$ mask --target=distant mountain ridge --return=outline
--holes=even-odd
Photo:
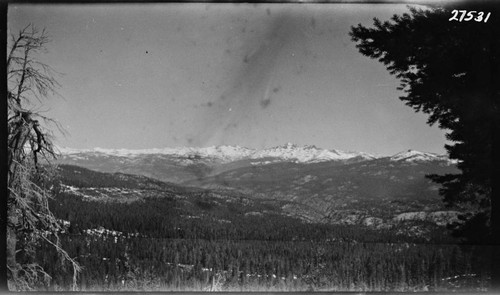
[[[253,200],[281,202],[283,212],[305,220],[337,224],[371,224],[377,226],[389,222],[401,214],[398,220],[436,221],[439,216],[429,215],[433,212],[445,211],[439,193],[439,186],[425,176],[431,174],[443,175],[458,172],[458,168],[446,156],[412,150],[407,150],[391,156],[374,156],[364,153],[321,149],[314,146],[299,146],[289,143],[284,145],[261,150],[256,150],[235,146],[224,146],[201,148],[182,148],[135,150],[118,149],[114,150],[99,149],[83,150],[62,149],[57,163],[77,166],[100,172],[138,175],[170,183],[172,187],[176,186],[205,191],[221,191],[231,195],[246,196]]]
[[[323,165],[332,166],[360,163],[375,164],[385,162],[397,165],[409,165],[434,164],[445,167],[455,165],[446,156],[409,150],[390,156],[376,156],[360,152],[346,152],[338,150],[328,150],[309,145],[304,147],[289,143],[283,145],[260,150],[256,150],[238,146],[217,146],[198,148],[191,147],[135,150],[121,149],[106,149],[98,148],[83,150],[63,148],[59,148],[61,155],[56,162],[60,164],[75,165],[102,172],[118,172],[141,175],[168,182],[181,183],[200,180],[226,172],[249,168],[254,170],[264,166],[268,172],[278,169],[279,173],[288,173],[284,170],[280,170],[281,165],[300,165],[294,168],[303,169],[315,169],[316,165]]]
[[[243,147],[226,145],[196,148],[192,147],[141,149],[136,150],[126,149],[105,149],[101,148],[87,149],[58,148],[63,157],[79,159],[86,154],[95,154],[124,157],[134,157],[148,155],[160,155],[180,157],[188,164],[192,164],[193,160],[206,159],[223,163],[227,163],[244,160],[252,160],[274,158],[274,161],[269,161],[269,163],[279,161],[288,161],[298,163],[315,163],[331,161],[346,161],[356,159],[357,161],[370,160],[381,158],[389,158],[394,161],[406,161],[410,162],[419,161],[449,161],[447,156],[410,150],[398,153],[392,156],[376,156],[368,153],[360,152],[349,152],[333,149],[330,150],[319,148],[313,145],[300,146],[290,143],[283,145],[259,150]],[[266,164],[265,160],[257,163]]]
[[[451,164],[455,164],[458,162],[448,158],[446,155],[437,155],[439,154],[421,152],[413,150],[410,149],[410,150],[398,153],[388,158],[391,159],[389,160],[396,161],[416,162],[437,161],[446,161],[450,163]]]

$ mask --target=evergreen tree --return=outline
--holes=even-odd
[[[476,234],[476,242],[485,242],[491,244],[500,245],[500,173],[499,169],[500,133],[500,8],[492,1],[477,1],[473,3],[458,3],[442,7],[430,7],[425,9],[409,8],[411,12],[400,15],[394,15],[390,21],[383,22],[375,18],[373,27],[365,27],[360,24],[351,28],[350,34],[361,54],[377,59],[385,65],[391,74],[395,75],[401,82],[399,89],[405,93],[399,98],[415,110],[429,115],[428,121],[431,125],[437,123],[440,128],[448,130],[447,139],[453,143],[445,146],[451,159],[458,160],[459,174],[435,175],[428,176],[436,182],[442,184],[441,194],[448,205],[461,206],[475,212],[476,216],[457,232],[468,238],[467,234],[481,232],[485,234],[479,238]],[[500,257],[497,252],[494,257],[492,278],[496,288],[500,286],[499,261]],[[461,22],[462,11],[466,12]],[[453,20],[456,14],[458,20]]]
[[[488,208],[490,212],[500,212],[499,205],[500,199],[492,195],[495,173],[499,169],[492,160],[496,157],[495,152],[500,150],[499,142],[500,118],[499,102],[500,80],[499,70],[500,64],[500,23],[498,19],[498,7],[479,1],[472,5],[461,7],[433,7],[425,10],[410,7],[410,13],[393,16],[391,21],[382,22],[374,18],[374,28],[368,28],[361,25],[352,28],[350,35],[361,53],[372,58],[376,58],[387,66],[387,70],[401,80],[400,89],[406,94],[399,98],[415,110],[429,114],[428,123],[432,125],[437,123],[439,127],[450,131],[446,136],[453,144],[445,146],[451,159],[457,159],[461,173],[441,176],[433,175],[432,179],[444,185],[441,192],[447,204],[473,204],[483,208]],[[453,16],[452,9],[475,10],[474,20],[461,22],[448,20]],[[491,233],[498,238],[500,227],[494,213],[489,213],[491,224]],[[497,17],[490,18],[485,22],[485,17],[488,12]],[[481,23],[477,21],[479,12],[484,13]]]

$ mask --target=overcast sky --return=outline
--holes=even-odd
[[[398,81],[388,73],[383,65],[360,54],[348,35],[351,26],[360,23],[371,26],[373,17],[387,19],[394,13],[400,14],[408,10],[403,4],[268,4],[170,4],[46,5],[9,5],[8,27],[13,34],[29,23],[47,29],[52,41],[47,46],[48,52],[39,58],[63,74],[58,80],[62,86],[59,92],[65,98],[52,97],[41,109],[45,115],[58,120],[69,135],[56,137],[56,145],[75,148],[126,148],[133,149],[190,146],[239,145],[251,148],[264,148],[291,142],[301,145],[309,144],[324,148],[357,151],[388,155],[407,149],[444,153],[444,131],[426,125],[426,115],[416,113],[399,100]]]

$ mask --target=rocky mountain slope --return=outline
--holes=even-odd
[[[412,211],[422,211],[443,210],[441,199],[438,193],[438,186],[424,176],[435,173],[440,174],[457,172],[456,167],[448,162],[437,159],[423,161],[418,158],[410,157],[403,157],[394,159],[390,157],[340,165],[334,162],[328,162],[308,164],[288,163],[274,163],[260,166],[244,167],[227,171],[215,175],[185,182],[189,185],[210,188],[231,188],[258,197],[270,198],[280,200],[292,200],[301,204],[306,204],[321,213],[332,222],[336,222],[350,216],[352,222],[361,222],[365,217],[390,218],[395,214]]]
[[[393,238],[402,237],[430,240],[432,235],[443,232],[446,224],[457,220],[459,212],[438,210],[438,206],[430,201],[423,212],[418,203],[409,203],[402,201],[396,204],[387,203],[383,201],[367,203],[362,198],[357,202],[348,202],[353,200],[338,196],[346,201],[345,206],[336,207],[332,205],[328,210],[323,210],[314,202],[310,203],[284,198],[266,198],[264,194],[247,193],[230,187],[209,188],[190,187],[167,183],[141,176],[118,173],[102,173],[71,165],[59,165],[59,173],[58,196],[51,206],[57,215],[64,220],[78,220],[79,228],[88,229],[106,225],[112,230],[124,231],[121,224],[141,224],[154,216],[154,223],[165,224],[183,224],[180,228],[204,228],[209,225],[225,232],[228,228],[243,235],[251,234],[258,228],[266,227],[268,231],[275,231],[277,235],[282,235],[279,230],[285,226],[293,228],[302,228],[306,231],[308,223],[316,230],[325,230],[324,226],[351,226],[358,233],[364,229],[371,231],[382,231],[387,238],[388,232]],[[142,207],[148,207],[146,217],[139,212],[123,222],[109,222],[109,218],[125,218],[123,214],[132,214],[131,207],[136,211]],[[158,229],[150,225],[153,232],[162,231],[163,225]],[[366,204],[360,207],[351,206],[358,203]],[[169,231],[169,235],[176,237],[176,232]],[[204,229],[199,234],[211,231]],[[322,225],[319,228],[313,224]],[[96,216],[90,216],[89,212]]]
[[[164,181],[179,183],[218,174],[222,172],[239,168],[280,163],[312,164],[319,163],[341,164],[362,162],[383,158],[360,152],[345,152],[338,150],[330,150],[318,148],[314,146],[299,146],[288,143],[284,145],[261,150],[254,150],[237,146],[219,146],[200,148],[185,147],[181,148],[148,149],[138,150],[116,149],[104,149],[98,148],[86,150],[81,150],[66,148],[59,148],[60,154],[59,163],[64,164],[76,165],[103,172],[118,172],[136,174],[154,178]],[[413,162],[432,161],[440,161],[451,164],[447,157],[423,152],[410,151],[397,154],[389,158],[394,161],[409,161]]]
[[[438,194],[438,186],[424,176],[431,174],[454,173],[458,171],[454,163],[445,156],[409,150],[387,157],[377,157],[363,153],[319,149],[313,146],[300,147],[292,144],[257,151],[239,147],[224,146],[207,148],[156,149],[131,151],[127,150],[64,150],[60,162],[87,168],[97,171],[139,175],[163,181],[171,182],[172,187],[208,190],[214,192],[224,192],[228,195],[243,196],[253,200],[270,200],[281,203],[280,210],[286,214],[311,222],[318,222],[336,224],[356,224],[382,228],[406,221],[429,222],[442,226],[447,223],[445,219],[456,221],[457,212],[445,213],[449,210],[442,207],[441,198]]]

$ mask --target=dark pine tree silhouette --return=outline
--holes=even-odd
[[[350,34],[361,54],[377,59],[385,65],[390,73],[400,79],[401,83],[399,89],[405,92],[400,99],[417,112],[423,112],[429,115],[428,121],[431,125],[437,123],[440,128],[448,130],[447,137],[453,144],[446,145],[450,158],[458,160],[459,174],[433,175],[429,177],[442,185],[441,194],[448,205],[467,206],[477,215],[460,230],[462,234],[482,232],[481,237],[475,236],[477,242],[500,245],[500,224],[499,167],[498,154],[500,150],[500,114],[499,110],[500,84],[499,62],[500,54],[500,9],[491,1],[470,1],[442,7],[429,7],[425,9],[410,8],[409,12],[400,16],[394,15],[390,21],[383,22],[374,18],[374,27],[365,27],[360,24],[351,28]],[[466,15],[463,21],[450,20],[455,10],[475,11],[471,20],[467,21],[470,17]],[[498,289],[499,274],[496,269],[492,275]],[[488,12],[491,16],[484,22]]]

